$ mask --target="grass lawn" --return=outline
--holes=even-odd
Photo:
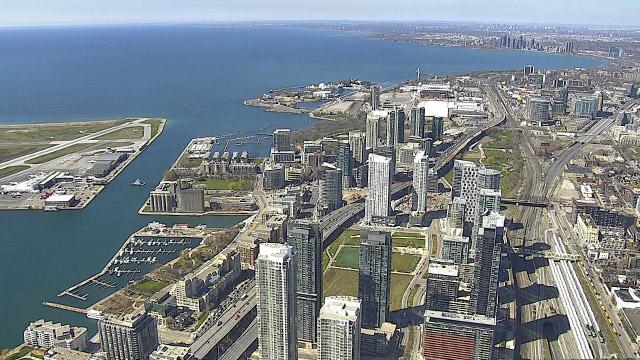
[[[144,293],[153,294],[167,286],[168,284],[167,282],[163,281],[152,280],[148,279],[149,280],[144,280],[140,282],[133,285],[133,288]]]
[[[522,182],[521,169],[523,165],[523,159],[519,150],[510,151],[506,151],[491,149],[484,149],[486,158],[482,161],[487,167],[496,169],[501,171],[501,178],[500,185],[504,195],[517,191]]]
[[[151,124],[151,138],[152,138],[158,133],[160,126],[163,122],[165,120],[159,119],[148,119],[150,120],[146,120],[142,123],[149,124]]]
[[[415,269],[419,262],[420,258],[414,255],[408,254],[403,254],[394,252],[392,255],[392,265],[391,267],[392,271],[407,273],[411,273]]]
[[[199,181],[195,184],[202,185],[205,190],[249,190],[253,188],[253,181],[246,179],[227,180],[223,179],[207,179],[202,181]]]
[[[343,295],[358,297],[358,271],[351,270],[330,268],[323,276],[323,292],[324,297],[328,296]]]
[[[359,246],[359,230],[346,229],[329,245],[328,250],[331,255],[334,257],[340,245],[344,245]]]
[[[90,143],[78,143],[53,152],[48,154],[43,155],[27,161],[26,162],[30,164],[40,164],[68,155],[72,153],[79,152],[95,145],[96,144]]]
[[[29,168],[29,166],[23,165],[19,165],[15,166],[12,166],[0,169],[0,178],[11,175]]]
[[[2,162],[17,158],[26,155],[45,149],[51,146],[47,144],[43,144],[41,145],[19,145],[4,147],[0,147],[0,162]]]
[[[511,149],[515,147],[514,139],[514,135],[513,131],[509,130],[502,130],[498,131],[494,131],[489,134],[491,139],[486,143],[486,147],[494,148],[499,149]]]
[[[448,172],[448,173],[444,175],[444,179],[451,185],[454,185],[452,184],[453,174],[453,169]]]
[[[338,267],[343,267],[355,269],[359,268],[359,247],[343,246],[340,250],[333,264]]]
[[[18,352],[4,358],[4,360],[16,360],[21,358],[25,356],[31,351],[34,350],[30,347],[26,346],[22,348],[18,351]]]
[[[390,311],[400,310],[401,306],[402,300],[403,295],[407,288],[412,278],[412,275],[395,274],[391,274],[391,280],[390,303]]]
[[[330,260],[330,259],[326,251],[323,251],[322,264],[324,270],[328,265]]]
[[[205,322],[209,315],[209,311],[201,313],[195,325],[195,330],[199,329],[201,325]]]
[[[143,137],[144,133],[144,126],[132,126],[126,127],[103,135],[94,139],[99,140],[110,140],[131,139],[139,139]]]
[[[425,236],[421,234],[396,233],[392,235],[392,246],[397,247],[423,248],[425,245]]]
[[[120,120],[112,121],[100,121],[60,124],[32,125],[0,127],[0,143],[22,142],[43,141],[63,141],[75,139],[128,122],[127,120]]]

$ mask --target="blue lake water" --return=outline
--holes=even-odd
[[[242,217],[212,217],[193,219],[140,217],[136,212],[146,197],[149,189],[129,186],[136,177],[155,185],[191,137],[278,127],[302,128],[310,124],[308,116],[269,113],[242,105],[243,100],[274,88],[355,77],[387,84],[413,77],[417,65],[424,73],[448,74],[482,70],[518,69],[529,62],[539,68],[553,69],[599,65],[599,61],[579,57],[527,52],[495,52],[470,49],[436,47],[368,39],[349,34],[305,29],[285,28],[186,25],[158,26],[0,29],[0,123],[27,123],[116,118],[128,116],[155,116],[169,119],[164,133],[84,210],[52,213],[17,211],[0,212],[0,348],[14,346],[21,341],[22,333],[29,321],[42,318],[92,327],[92,322],[80,315],[43,307],[42,301],[55,300],[59,291],[98,271],[129,235],[150,221],[204,223],[213,226],[231,226]],[[251,151],[263,153],[270,144],[263,142],[261,148]]]

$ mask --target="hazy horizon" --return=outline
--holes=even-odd
[[[635,0],[616,0],[605,3],[598,0],[564,0],[560,2],[551,0],[523,1],[516,3],[510,0],[484,0],[426,1],[400,0],[392,2],[383,0],[355,1],[326,0],[322,2],[313,2],[297,0],[247,0],[225,3],[221,1],[191,0],[178,1],[172,0],[158,0],[151,2],[144,0],[97,0],[93,1],[73,0],[58,0],[53,4],[45,0],[9,0],[4,2],[0,18],[0,27],[66,26],[81,25],[111,25],[145,23],[157,24],[168,23],[205,23],[311,21],[325,22],[334,21],[413,22],[475,22],[480,23],[602,26],[637,27],[640,23],[636,15],[640,10],[640,3]]]

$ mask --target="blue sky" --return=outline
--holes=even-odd
[[[0,0],[0,26],[48,25],[65,24],[97,24],[143,22],[180,22],[258,20],[428,20],[503,22],[516,23],[549,23],[639,25],[640,0],[465,0],[268,0],[54,0]]]

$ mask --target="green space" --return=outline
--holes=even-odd
[[[323,277],[323,297],[341,295],[358,297],[358,285],[359,279],[357,270],[349,270],[345,269],[329,268]],[[391,280],[390,303],[390,310],[393,311],[400,309],[403,295],[412,279],[412,275],[396,274],[391,274]]]
[[[131,287],[134,289],[147,294],[154,294],[164,288],[169,284],[165,281],[161,281],[148,279],[137,283]]]
[[[391,274],[391,279],[390,302],[390,311],[395,311],[400,309],[402,304],[402,299],[403,295],[407,288],[410,282],[413,277],[411,275],[397,274]]]
[[[328,265],[330,260],[329,256],[326,251],[323,251],[322,263],[323,269],[326,269]]]
[[[54,124],[23,125],[17,126],[4,126],[0,127],[0,143],[23,142],[50,141],[66,141],[75,139],[128,122],[127,120],[112,121],[99,121],[76,123]]]
[[[359,247],[342,246],[339,251],[337,255],[333,264],[337,267],[342,267],[355,269],[359,269]]]
[[[203,323],[205,322],[208,317],[210,312],[208,311],[201,313],[195,325],[195,330],[198,330]]]
[[[8,176],[19,172],[25,170],[29,168],[29,166],[23,165],[18,165],[16,166],[11,166],[4,168],[0,169],[0,178]]]
[[[45,144],[33,145],[18,145],[12,146],[0,147],[0,162],[2,162],[17,158],[26,155],[45,149],[53,145]]]
[[[448,173],[444,175],[444,179],[451,185],[454,185],[452,184],[453,180],[453,169],[448,172]]]
[[[397,232],[392,235],[392,246],[397,247],[402,247],[423,248],[425,245],[425,235],[421,234],[413,233],[407,233]]]
[[[144,126],[129,126],[131,127],[126,127],[100,136],[95,138],[97,140],[111,140],[132,139],[141,139],[144,135]]]
[[[152,138],[157,134],[159,130],[161,125],[164,121],[163,119],[151,119],[143,121],[144,124],[150,124],[151,126],[151,138]]]
[[[21,358],[25,356],[30,353],[33,349],[30,347],[26,346],[24,347],[23,347],[17,352],[11,355],[4,357],[3,356],[3,360],[16,360]]]
[[[209,178],[204,180],[200,180],[196,182],[197,185],[201,185],[205,190],[249,190],[253,189],[253,181],[246,179],[217,179]]]
[[[352,270],[329,268],[323,277],[323,289],[324,297],[340,295],[344,295],[358,297],[358,285],[359,279],[357,270]]]
[[[438,237],[434,234],[432,234],[431,245],[431,255],[433,256],[437,256],[439,252],[439,246]]]
[[[501,171],[501,179],[500,184],[502,191],[508,195],[518,190],[522,182],[521,170],[523,166],[523,159],[519,150],[506,150],[486,149],[484,150],[486,158],[482,162],[489,168],[493,168]]]
[[[347,229],[342,232],[330,245],[328,248],[329,253],[334,257],[340,245],[359,246],[359,230]]]
[[[410,273],[414,271],[420,260],[420,257],[410,254],[405,254],[394,252],[392,254],[392,263],[391,270],[394,271],[406,273]]]
[[[486,147],[498,149],[515,149],[514,134],[512,130],[501,130],[490,133],[490,137],[486,143]]]
[[[35,158],[27,161],[26,162],[30,164],[41,164],[70,154],[84,150],[94,145],[94,143],[78,143],[44,155]]]

